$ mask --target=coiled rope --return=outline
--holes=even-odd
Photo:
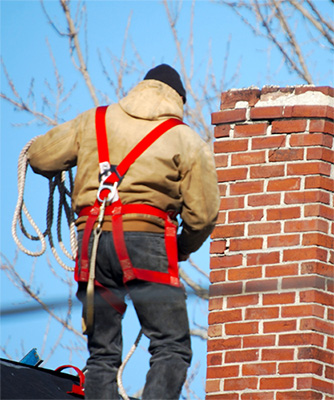
[[[58,174],[53,178],[49,180],[49,194],[46,218],[46,229],[43,233],[38,227],[25,206],[24,199],[24,194],[28,162],[27,153],[30,146],[39,136],[36,136],[27,143],[22,150],[19,156],[18,163],[18,198],[13,217],[11,230],[13,238],[19,249],[27,255],[35,257],[41,256],[46,250],[47,245],[46,240],[46,236],[48,236],[50,246],[53,254],[58,263],[67,271],[73,272],[75,268],[67,266],[61,259],[55,247],[52,233],[52,229],[54,210],[54,197],[55,189],[58,188],[59,194],[59,198],[57,224],[57,237],[60,248],[67,258],[74,261],[76,257],[78,248],[75,229],[74,217],[74,213],[71,206],[67,201],[67,197],[71,198],[71,194],[73,189],[73,175],[71,170],[68,170],[70,186],[70,190],[65,187],[66,175],[65,170]],[[127,355],[123,361],[118,371],[117,380],[119,391],[124,400],[129,400],[122,382],[122,375],[126,365],[136,349],[143,333],[141,329],[139,334]],[[22,243],[18,237],[17,232],[17,225],[19,225],[24,236],[33,241],[41,241],[41,249],[35,252],[27,249]],[[70,240],[71,254],[64,246],[61,233],[62,229],[61,225],[63,209],[64,209],[67,222],[70,232]],[[23,212],[36,234],[32,236],[26,229],[23,223],[23,216]]]
[[[19,156],[18,165],[18,198],[14,213],[12,224],[12,235],[15,242],[21,251],[28,255],[36,257],[42,255],[46,249],[46,236],[48,236],[50,247],[53,254],[58,263],[67,271],[74,271],[74,268],[65,264],[60,257],[54,245],[52,233],[52,229],[54,210],[54,204],[53,200],[55,191],[58,187],[59,195],[59,199],[57,223],[57,237],[60,248],[67,258],[74,261],[77,253],[77,244],[74,220],[74,214],[71,206],[67,201],[67,196],[71,198],[71,194],[73,186],[73,179],[72,170],[68,171],[70,182],[70,190],[65,187],[66,174],[64,170],[53,178],[49,180],[49,194],[46,218],[46,230],[43,232],[40,230],[28,211],[24,202],[24,194],[27,168],[28,166],[27,152],[32,143],[37,139],[38,136],[28,142],[22,150]],[[17,225],[19,225],[24,236],[33,241],[41,241],[41,249],[34,252],[24,247],[17,234]],[[68,226],[70,230],[70,238],[71,254],[64,246],[61,233],[62,229],[61,224],[64,209]],[[37,236],[31,235],[26,229],[23,223],[23,213],[34,230]]]

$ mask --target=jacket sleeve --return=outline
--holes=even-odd
[[[44,135],[37,137],[28,150],[28,161],[34,172],[42,175],[48,178],[52,178],[57,173],[61,171],[66,170],[76,165],[78,148],[77,141],[78,123],[79,125],[80,118],[78,117],[75,119],[57,126],[49,131]]]
[[[183,178],[181,185],[181,190],[183,198],[183,206],[181,214],[182,222],[182,229],[178,239],[178,249],[180,253],[186,255],[198,250],[214,229],[218,214],[220,201],[217,180],[216,170],[212,153],[207,144],[203,143],[198,153],[194,155],[194,160],[191,167]]]

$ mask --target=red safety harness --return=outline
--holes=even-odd
[[[92,207],[84,207],[78,216],[88,216],[83,236],[80,262],[76,261],[75,279],[79,282],[87,282],[89,278],[89,262],[88,245],[93,228],[97,221],[102,220],[104,215],[111,215],[114,244],[123,272],[123,280],[125,284],[130,280],[137,279],[180,287],[176,234],[177,229],[171,218],[170,213],[164,211],[152,206],[144,204],[129,204],[123,205],[118,195],[117,188],[129,168],[142,153],[163,134],[173,127],[184,123],[174,117],[163,122],[146,135],[128,154],[116,168],[110,165],[108,145],[105,121],[107,106],[96,108],[96,132],[101,180],[95,203]],[[148,270],[143,268],[135,268],[130,260],[124,237],[123,226],[123,218],[124,214],[143,214],[157,217],[163,219],[165,224],[165,242],[168,261],[168,273]],[[95,284],[101,293],[110,304],[117,303],[117,298],[112,299],[108,293],[112,293],[95,280]],[[124,312],[124,308],[121,303],[119,312]]]

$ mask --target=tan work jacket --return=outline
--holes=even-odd
[[[162,136],[143,153],[129,169],[119,187],[119,194],[123,204],[142,203],[157,207],[165,211],[172,210],[179,212],[183,222],[181,235],[179,239],[179,250],[186,255],[197,250],[212,231],[218,214],[219,198],[215,166],[212,153],[207,144],[187,125],[180,125],[173,128]],[[77,166],[72,202],[74,211],[78,213],[84,207],[94,204],[99,184],[99,170],[95,124],[95,109],[90,109],[72,120],[56,127],[34,141],[28,152],[29,163],[35,172],[50,178],[57,172]],[[153,80],[144,80],[131,90],[119,103],[109,105],[106,116],[106,124],[111,164],[118,165],[127,154],[144,136],[165,119],[172,117],[183,120],[183,101],[174,89],[159,81]],[[137,219],[139,227],[141,218],[130,216],[132,228],[126,230],[135,230]],[[152,225],[154,231],[151,218],[147,218],[147,223]],[[76,222],[82,228],[82,219]],[[153,221],[153,225],[159,225],[159,221]]]

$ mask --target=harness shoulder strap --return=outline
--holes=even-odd
[[[161,136],[166,132],[177,125],[184,124],[182,121],[176,118],[171,118],[166,120],[160,124],[151,131],[133,148],[110,175],[105,179],[105,183],[110,183],[119,182],[125,174],[129,168],[144,151],[148,148]],[[110,168],[109,152],[106,128],[105,119],[108,106],[102,106],[97,108],[96,113],[96,118],[95,122],[96,126],[96,134],[98,146],[98,151],[100,170],[101,175],[106,171],[106,167]]]

